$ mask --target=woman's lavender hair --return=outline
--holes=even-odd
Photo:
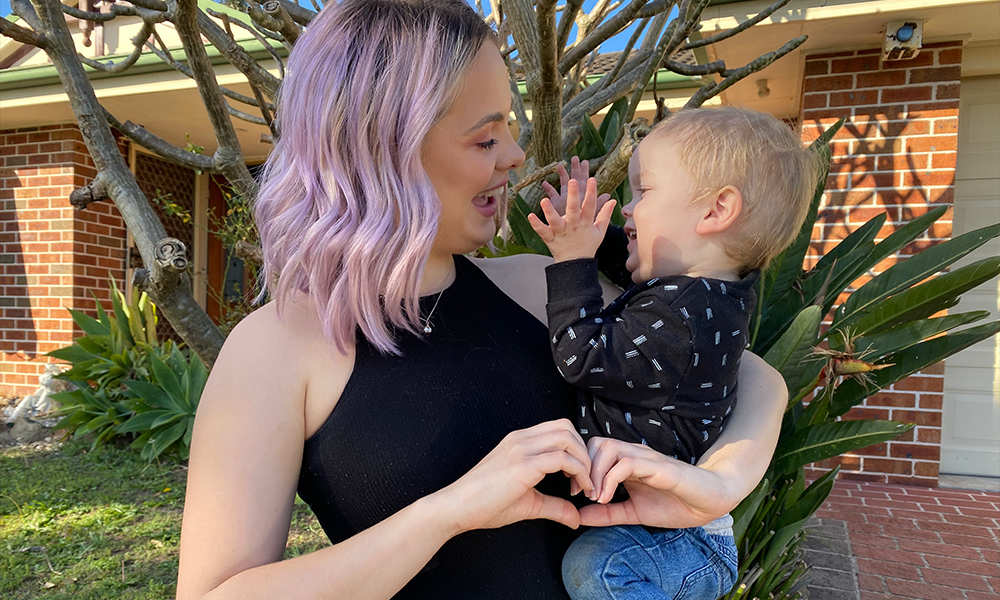
[[[291,53],[278,101],[279,136],[264,168],[262,185],[254,210],[264,257],[261,276],[280,313],[291,294],[307,292],[321,320],[324,336],[341,351],[354,341],[356,328],[382,352],[398,352],[390,325],[416,333],[419,324],[418,285],[438,227],[440,203],[421,162],[421,145],[429,129],[446,113],[483,41],[494,37],[488,25],[462,0],[349,0],[330,4],[311,22]]]

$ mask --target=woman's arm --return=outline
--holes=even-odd
[[[739,373],[740,399],[721,436],[695,467],[664,456],[647,447],[605,438],[592,438],[589,447],[593,463],[591,474],[601,501],[608,502],[618,483],[624,482],[631,498],[626,502],[586,506],[580,510],[582,525],[605,526],[615,524],[640,524],[677,528],[703,525],[727,513],[755,488],[766,471],[777,442],[781,420],[787,401],[786,388],[780,375],[756,355],[745,351]]]
[[[580,516],[568,501],[540,495],[533,487],[545,474],[564,470],[589,489],[589,458],[585,447],[568,420],[549,422],[508,435],[485,459],[454,484],[405,508],[384,521],[343,542],[302,557],[282,561],[301,462],[305,430],[309,350],[301,350],[303,333],[280,327],[270,306],[246,318],[230,335],[214,367],[200,403],[193,440],[181,540],[181,557],[177,595],[180,600],[211,598],[286,598],[389,598],[412,578],[448,539],[466,530],[499,526],[524,519],[548,518],[576,528]],[[354,357],[338,354],[327,368],[350,372]]]

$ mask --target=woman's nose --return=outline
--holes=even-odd
[[[511,170],[519,168],[524,163],[525,157],[525,153],[515,141],[512,136],[508,134],[501,163],[503,170]]]

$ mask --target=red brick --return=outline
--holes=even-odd
[[[956,595],[956,591],[952,588],[910,581],[906,581],[891,579],[887,579],[886,584],[889,592],[898,598],[911,598],[923,600],[957,600]]]
[[[829,106],[833,107],[844,106],[873,105],[879,103],[879,95],[878,90],[852,90],[854,91],[831,92],[829,95]],[[919,98],[923,100],[930,100],[929,92],[927,98]],[[808,107],[811,108],[819,108],[817,107]],[[928,93],[930,88],[928,86]]]
[[[931,86],[904,86],[906,87],[888,88],[881,89],[881,103],[912,102],[927,101],[932,99],[933,91]]]
[[[921,578],[915,566],[904,564],[884,561],[876,557],[873,561],[865,558],[858,558],[857,561],[859,572],[864,573],[884,576],[899,579],[904,579],[917,581]]]
[[[808,121],[818,121],[830,119],[838,119],[842,117],[851,117],[851,109],[844,107],[835,107],[832,108],[804,110],[802,114],[803,122]]]
[[[938,152],[930,155],[931,159],[931,168],[938,169],[954,169],[956,166],[957,156],[957,152]]]
[[[961,77],[961,66],[946,66],[944,67],[916,68],[909,71],[909,84],[911,85],[920,83],[950,81],[958,81]]]
[[[939,475],[939,462],[923,462],[919,461],[915,463],[914,471],[915,475],[922,477],[937,478]]]
[[[910,118],[933,118],[951,116],[955,116],[959,107],[959,100],[948,100],[944,101],[917,103],[910,103],[907,108],[907,113]]]
[[[885,592],[885,586],[882,577],[864,573],[858,573],[857,576],[859,587],[862,590],[881,592]]]
[[[940,460],[940,446],[912,444],[905,444],[897,442],[890,445],[890,456],[897,458],[902,458],[928,460]]]
[[[825,108],[828,104],[828,94],[824,93],[810,93],[803,96],[803,108],[808,109]]]
[[[943,50],[938,51],[938,63],[942,65],[955,64],[961,64],[962,60],[962,49],[959,48]]]
[[[997,600],[997,593],[980,593],[976,591],[968,590],[970,591],[965,591],[965,593],[967,600]],[[996,585],[992,585],[995,590],[1000,590],[1000,586]]]
[[[898,391],[903,390],[940,392],[943,390],[943,378],[937,377],[924,377],[917,375],[913,375],[893,384],[893,390]]]
[[[859,73],[857,76],[857,88],[880,87],[902,85],[906,83],[906,71],[879,71],[870,73]]]
[[[890,459],[870,458],[865,458],[863,462],[865,471],[889,474],[899,474],[908,475],[912,474],[912,461]]]
[[[960,97],[960,83],[952,83],[948,84],[940,84],[935,87],[935,99],[939,100],[956,99]]]
[[[954,185],[955,179],[955,173],[951,170],[945,171],[921,171],[916,173],[912,172],[903,172],[902,186],[905,188],[912,187],[924,187],[933,186],[937,187]]]
[[[822,54],[811,55],[807,57],[807,60],[823,59],[828,58],[834,58],[851,56],[855,56],[855,51],[839,51],[841,52],[820,53]]]
[[[877,169],[881,171],[894,171],[917,170],[926,169],[928,164],[928,155],[924,154],[906,154],[904,155],[886,155],[877,157]]]
[[[890,410],[881,409],[854,407],[845,415],[845,419],[849,420],[858,419],[889,419]]]
[[[803,92],[823,92],[837,90],[849,90],[855,87],[853,74],[841,74],[823,77],[808,77],[803,80]]]
[[[918,67],[930,66],[934,64],[935,57],[933,52],[925,50],[912,59],[888,61],[883,64],[883,68],[888,69],[904,69]]]
[[[985,529],[980,526],[976,526],[943,522],[929,522],[921,522],[921,528],[928,531],[935,531],[941,533],[943,538],[945,534],[954,534],[966,537],[978,537],[986,540],[995,542],[990,531]]]
[[[851,189],[883,187],[895,187],[897,184],[897,176],[895,172],[873,172],[869,173],[861,172],[855,174],[851,181]],[[878,213],[885,212],[885,211],[879,209]]]
[[[826,75],[829,71],[829,61],[825,60],[815,60],[807,59],[806,64],[805,62],[804,76],[807,77],[818,75]]]
[[[976,560],[971,560],[928,554],[925,557],[929,566],[946,571],[951,571],[968,574],[975,574],[996,577],[1000,576],[1000,566],[987,562]]]
[[[835,59],[831,61],[831,73],[844,73],[866,71],[878,71],[880,67],[880,58],[875,55],[868,55],[859,57]]]

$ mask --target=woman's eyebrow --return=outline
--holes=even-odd
[[[468,135],[472,133],[488,123],[505,121],[505,116],[501,113],[497,112],[486,116],[481,119],[472,127],[465,133]]]

